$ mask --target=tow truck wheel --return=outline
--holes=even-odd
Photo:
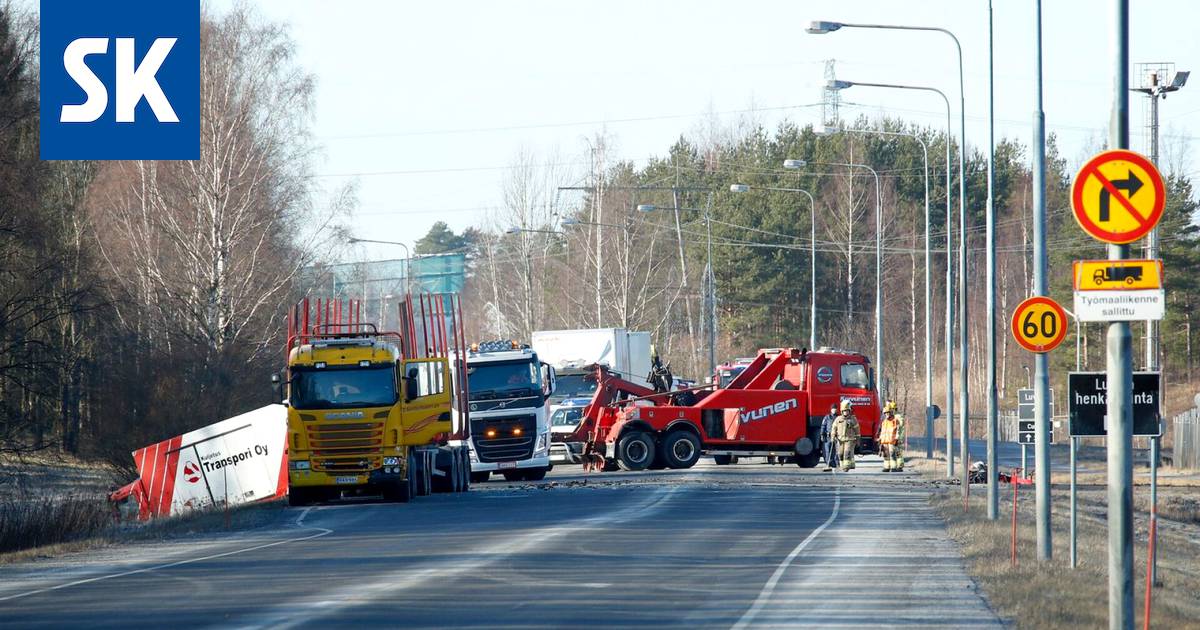
[[[700,441],[693,432],[683,429],[678,429],[669,433],[662,442],[661,447],[660,457],[670,468],[677,469],[689,468],[695,465],[700,456]]]
[[[816,447],[814,441],[807,437],[801,437],[796,442],[794,446],[794,450],[796,454],[795,461],[798,466],[804,468],[811,468],[816,466],[820,458],[820,452]]]
[[[645,470],[652,462],[655,455],[655,442],[648,433],[638,431],[627,434],[619,440],[617,451],[617,462],[621,469],[627,471],[638,471]]]
[[[421,485],[419,495],[424,496],[432,494],[432,471],[434,464],[433,458],[427,453],[422,459],[421,477],[419,478]]]

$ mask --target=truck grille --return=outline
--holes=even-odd
[[[330,472],[364,472],[378,468],[382,464],[381,459],[384,431],[382,422],[358,423],[327,423],[306,426],[315,470]]]
[[[480,462],[491,463],[520,460],[532,457],[537,436],[536,416],[528,415],[519,416],[471,419],[471,427],[476,453]],[[488,430],[496,430],[496,437],[487,437]],[[520,429],[520,435],[514,435],[516,429]]]

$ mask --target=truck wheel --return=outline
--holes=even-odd
[[[544,479],[549,469],[542,468],[544,469],[528,470],[524,472],[523,479],[529,481],[540,481]]]
[[[807,437],[801,437],[794,443],[795,461],[800,468],[811,468],[816,466],[820,458],[820,452],[816,447],[814,441]]]
[[[461,451],[457,449],[453,451],[455,456],[455,464],[459,474],[459,483],[456,492],[465,492],[468,490],[470,473],[468,468],[469,464],[466,460]]]
[[[433,475],[432,473],[435,462],[427,451],[423,457],[422,474],[420,481],[422,485],[419,494],[424,497],[432,494],[432,481]]]
[[[714,455],[713,458],[715,464],[721,466],[730,464],[732,460],[732,455]]]
[[[406,476],[404,482],[406,488],[403,492],[407,493],[410,498],[419,496],[419,477],[420,473],[417,458],[410,452],[407,458]]]
[[[695,465],[700,456],[701,448],[700,441],[693,432],[684,429],[678,429],[669,433],[662,442],[659,456],[670,468],[677,469],[689,468]]]
[[[297,507],[301,507],[309,505],[312,501],[311,496],[307,490],[307,489],[299,487],[289,487],[288,494],[288,502],[290,506]]]
[[[618,442],[617,455],[617,462],[621,469],[627,471],[639,471],[644,470],[652,463],[656,450],[654,441],[648,433],[638,431],[630,433],[622,437]]]
[[[453,456],[453,452],[447,452],[439,450],[431,458],[435,466],[431,473],[431,480],[432,491],[436,493],[446,493],[455,491],[457,485],[456,462]],[[432,475],[435,471],[441,471],[443,475]]]
[[[384,487],[383,492],[384,500],[401,503],[408,503],[411,498],[411,484],[406,480],[398,480]]]

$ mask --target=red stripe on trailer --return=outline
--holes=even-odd
[[[284,452],[282,457],[275,496],[280,498],[288,493],[288,461],[289,441],[286,433],[287,429],[285,427],[285,435],[283,440],[284,446]]]
[[[164,482],[160,496],[160,511],[162,515],[169,515],[173,499],[175,483],[180,455],[178,450],[182,443],[182,435],[169,440],[165,460],[165,467]]]
[[[147,499],[151,507],[151,516],[156,515],[154,509],[155,502],[152,498],[154,492],[157,487],[157,476],[160,470],[159,448],[161,443],[157,443],[145,448],[144,468],[139,471],[140,477],[146,481]]]

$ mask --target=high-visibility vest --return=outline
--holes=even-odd
[[[881,426],[880,439],[880,444],[897,444],[899,437],[900,422],[893,417],[884,419]]]

